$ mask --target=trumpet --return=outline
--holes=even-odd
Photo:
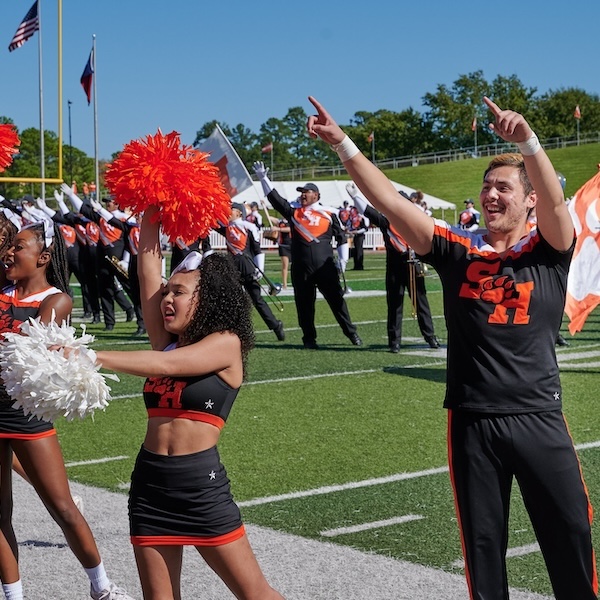
[[[119,260],[116,256],[112,255],[111,256],[105,255],[105,258],[111,266],[116,272],[117,277],[121,279],[129,280],[129,276],[127,270],[124,269],[119,262]]]

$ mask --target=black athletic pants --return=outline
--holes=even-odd
[[[400,255],[388,253],[386,264],[386,285],[388,342],[390,345],[396,343],[400,344],[402,336],[402,322],[405,290],[412,299],[409,274],[408,253]],[[426,294],[425,277],[415,277],[417,318],[420,331],[425,339],[434,336],[434,329],[429,305]]]
[[[504,415],[487,415],[454,410],[449,412],[448,431],[448,448],[451,478],[454,490],[465,560],[465,571],[472,600],[504,600],[509,599],[505,559],[508,542],[508,520],[511,488],[514,476],[519,486],[548,570],[556,600],[590,600],[598,598],[594,554],[591,541],[591,508],[574,446],[561,411]]]
[[[356,326],[352,323],[339,280],[338,272],[332,257],[319,268],[313,271],[308,271],[300,261],[293,261],[291,271],[292,281],[299,325],[302,330],[304,343],[315,342],[317,335],[315,324],[315,311],[316,293],[317,287],[327,302],[333,314],[345,335],[349,337],[356,333]]]

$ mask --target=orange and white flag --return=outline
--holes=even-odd
[[[209,160],[217,166],[219,170],[221,181],[230,197],[232,198],[246,189],[252,187],[253,183],[248,171],[230,142],[218,125],[211,135],[201,144],[197,148],[200,152],[205,152],[210,154]]]
[[[582,329],[588,316],[600,303],[600,171],[579,189],[569,204],[569,208],[574,224],[577,235],[576,245],[568,277],[565,311],[570,320],[569,329],[571,336]]]
[[[581,113],[579,105],[576,105],[574,112],[574,118],[577,119],[581,119]]]

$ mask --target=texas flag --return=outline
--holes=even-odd
[[[88,60],[86,64],[82,75],[80,79],[80,82],[83,88],[87,98],[88,104],[89,105],[91,101],[91,93],[93,77],[94,69],[93,71],[94,54],[93,56],[94,51],[92,47]]]
[[[228,139],[217,124],[215,129],[211,135],[201,144],[197,147],[199,151],[210,154],[209,160],[217,166],[220,172],[221,181],[230,197],[232,198],[246,189],[253,186],[253,182],[246,168]]]
[[[600,303],[600,171],[579,189],[569,204],[569,208],[574,224],[577,235],[576,245],[568,277],[567,292],[565,311],[570,320],[569,329],[571,336],[582,329],[588,316]]]

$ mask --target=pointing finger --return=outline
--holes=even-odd
[[[501,110],[494,102],[487,97],[484,96],[483,100],[484,102],[496,117],[499,116],[502,111]]]

